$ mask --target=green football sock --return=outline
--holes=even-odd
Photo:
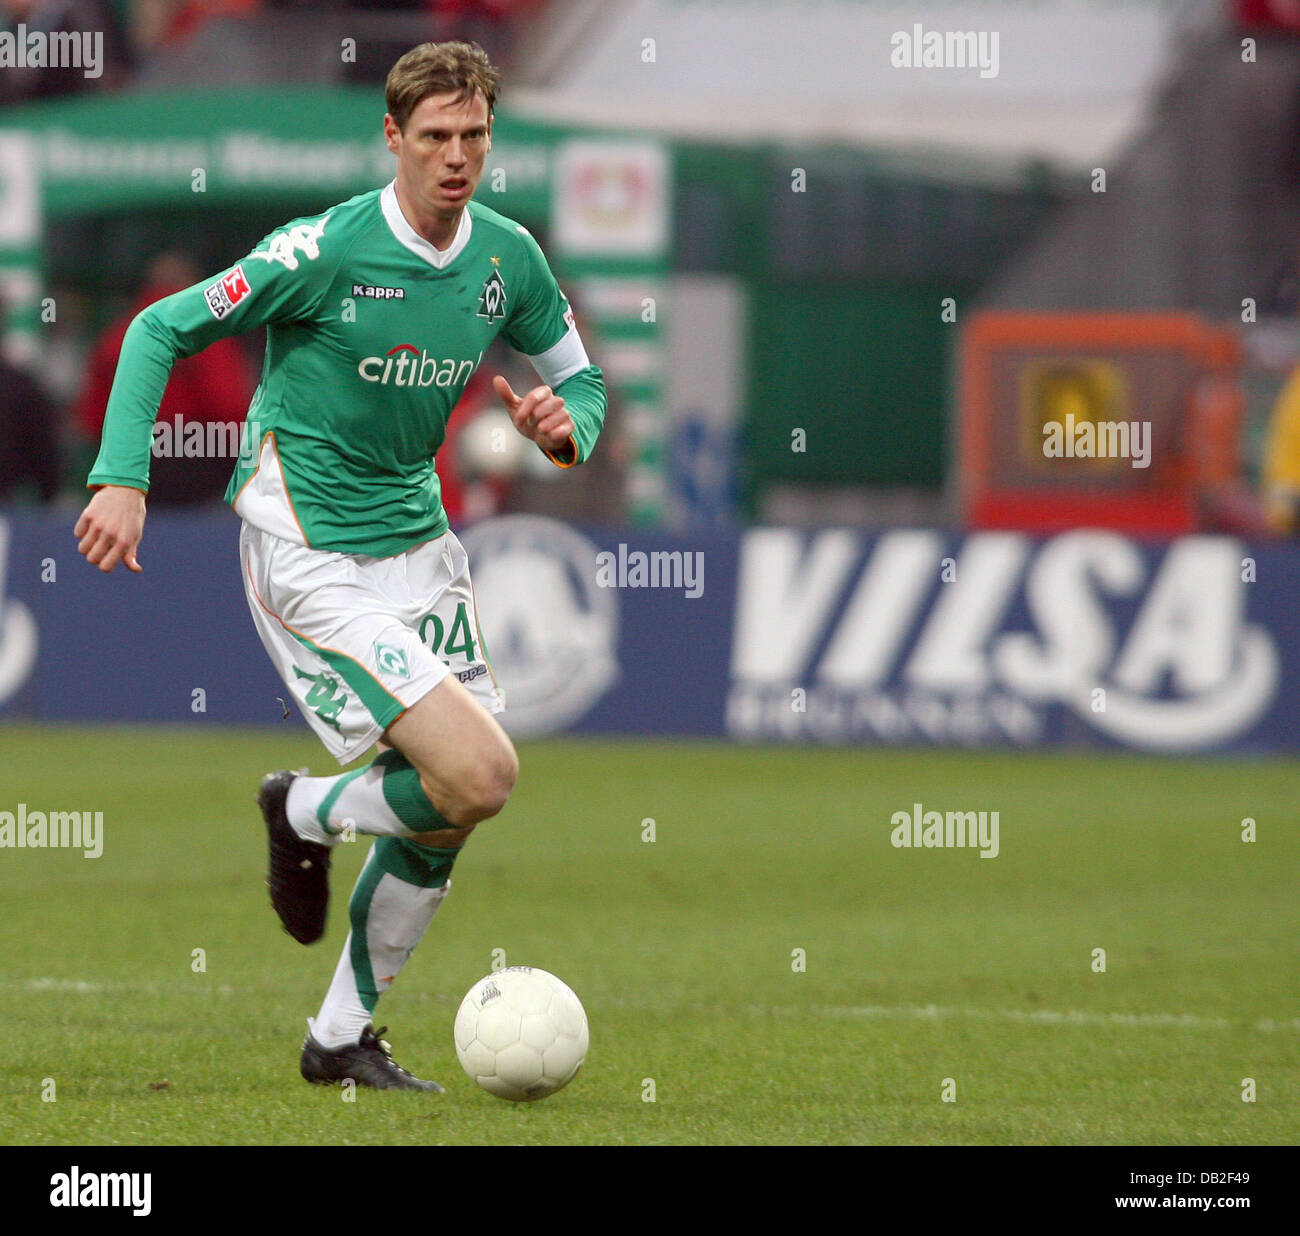
[[[308,1020],[312,1036],[330,1050],[358,1042],[362,1031],[372,1020],[379,995],[390,987],[428,927],[450,887],[449,876],[459,850],[434,848],[401,838],[383,837],[376,840],[348,903],[351,928],[328,992],[315,1020]]]
[[[286,805],[290,824],[302,839],[329,845],[347,831],[369,835],[399,837],[452,827],[430,802],[420,782],[418,771],[399,751],[389,750],[380,753],[369,765],[332,777],[296,777],[290,787]]]

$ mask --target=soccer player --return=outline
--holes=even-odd
[[[505,708],[481,639],[465,552],[447,524],[433,461],[451,411],[491,340],[499,334],[529,358],[543,383],[518,396],[500,374],[493,381],[519,432],[565,469],[588,459],[604,421],[605,389],[540,248],[524,227],[472,199],[489,150],[499,75],[477,43],[419,45],[398,59],[387,80],[384,137],[397,162],[394,182],[276,231],[231,269],[143,310],[126,333],[108,407],[101,449],[87,484],[96,490],[76,525],[80,553],[106,573],[120,562],[139,572],[152,426],[172,364],[219,338],[266,325],[267,356],[246,420],[253,447],[237,464],[226,497],[242,520],[241,567],[252,618],[269,655],[311,727],[342,765],[378,743],[379,753],[363,767],[328,778],[279,771],[264,778],[258,797],[268,832],[270,899],[287,932],[306,945],[325,933],[331,847],[351,831],[377,837],[349,902],[350,930],[331,984],[302,1048],[301,1073],[310,1082],[354,1081],[375,1088],[440,1090],[398,1066],[372,1023],[376,1001],[395,979],[447,894],[452,866],[475,825],[501,811],[517,778],[517,755],[494,715]]]

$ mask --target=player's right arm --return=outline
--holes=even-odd
[[[104,572],[122,560],[134,571],[141,570],[135,553],[142,536],[154,423],[173,364],[218,340],[273,322],[310,316],[323,297],[347,246],[334,245],[334,254],[323,253],[328,215],[287,226],[263,240],[246,259],[209,281],[202,282],[148,306],[132,322],[124,338],[106,411],[100,450],[86,484],[97,491],[75,526],[81,552]]]

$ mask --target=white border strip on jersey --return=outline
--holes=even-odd
[[[558,342],[544,352],[528,358],[542,381],[553,389],[565,380],[589,366],[590,361],[575,325],[571,325]]]

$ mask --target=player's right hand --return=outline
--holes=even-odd
[[[546,450],[554,451],[562,449],[569,441],[574,432],[574,425],[566,410],[564,400],[547,385],[536,386],[522,397],[516,395],[505,376],[498,374],[492,378],[493,386],[508,411],[515,426],[522,435]]]
[[[142,572],[136,552],[142,538],[145,515],[145,496],[142,491],[125,486],[105,485],[95,493],[75,525],[74,534],[79,538],[78,551],[103,572],[111,572],[120,560],[133,572]]]

